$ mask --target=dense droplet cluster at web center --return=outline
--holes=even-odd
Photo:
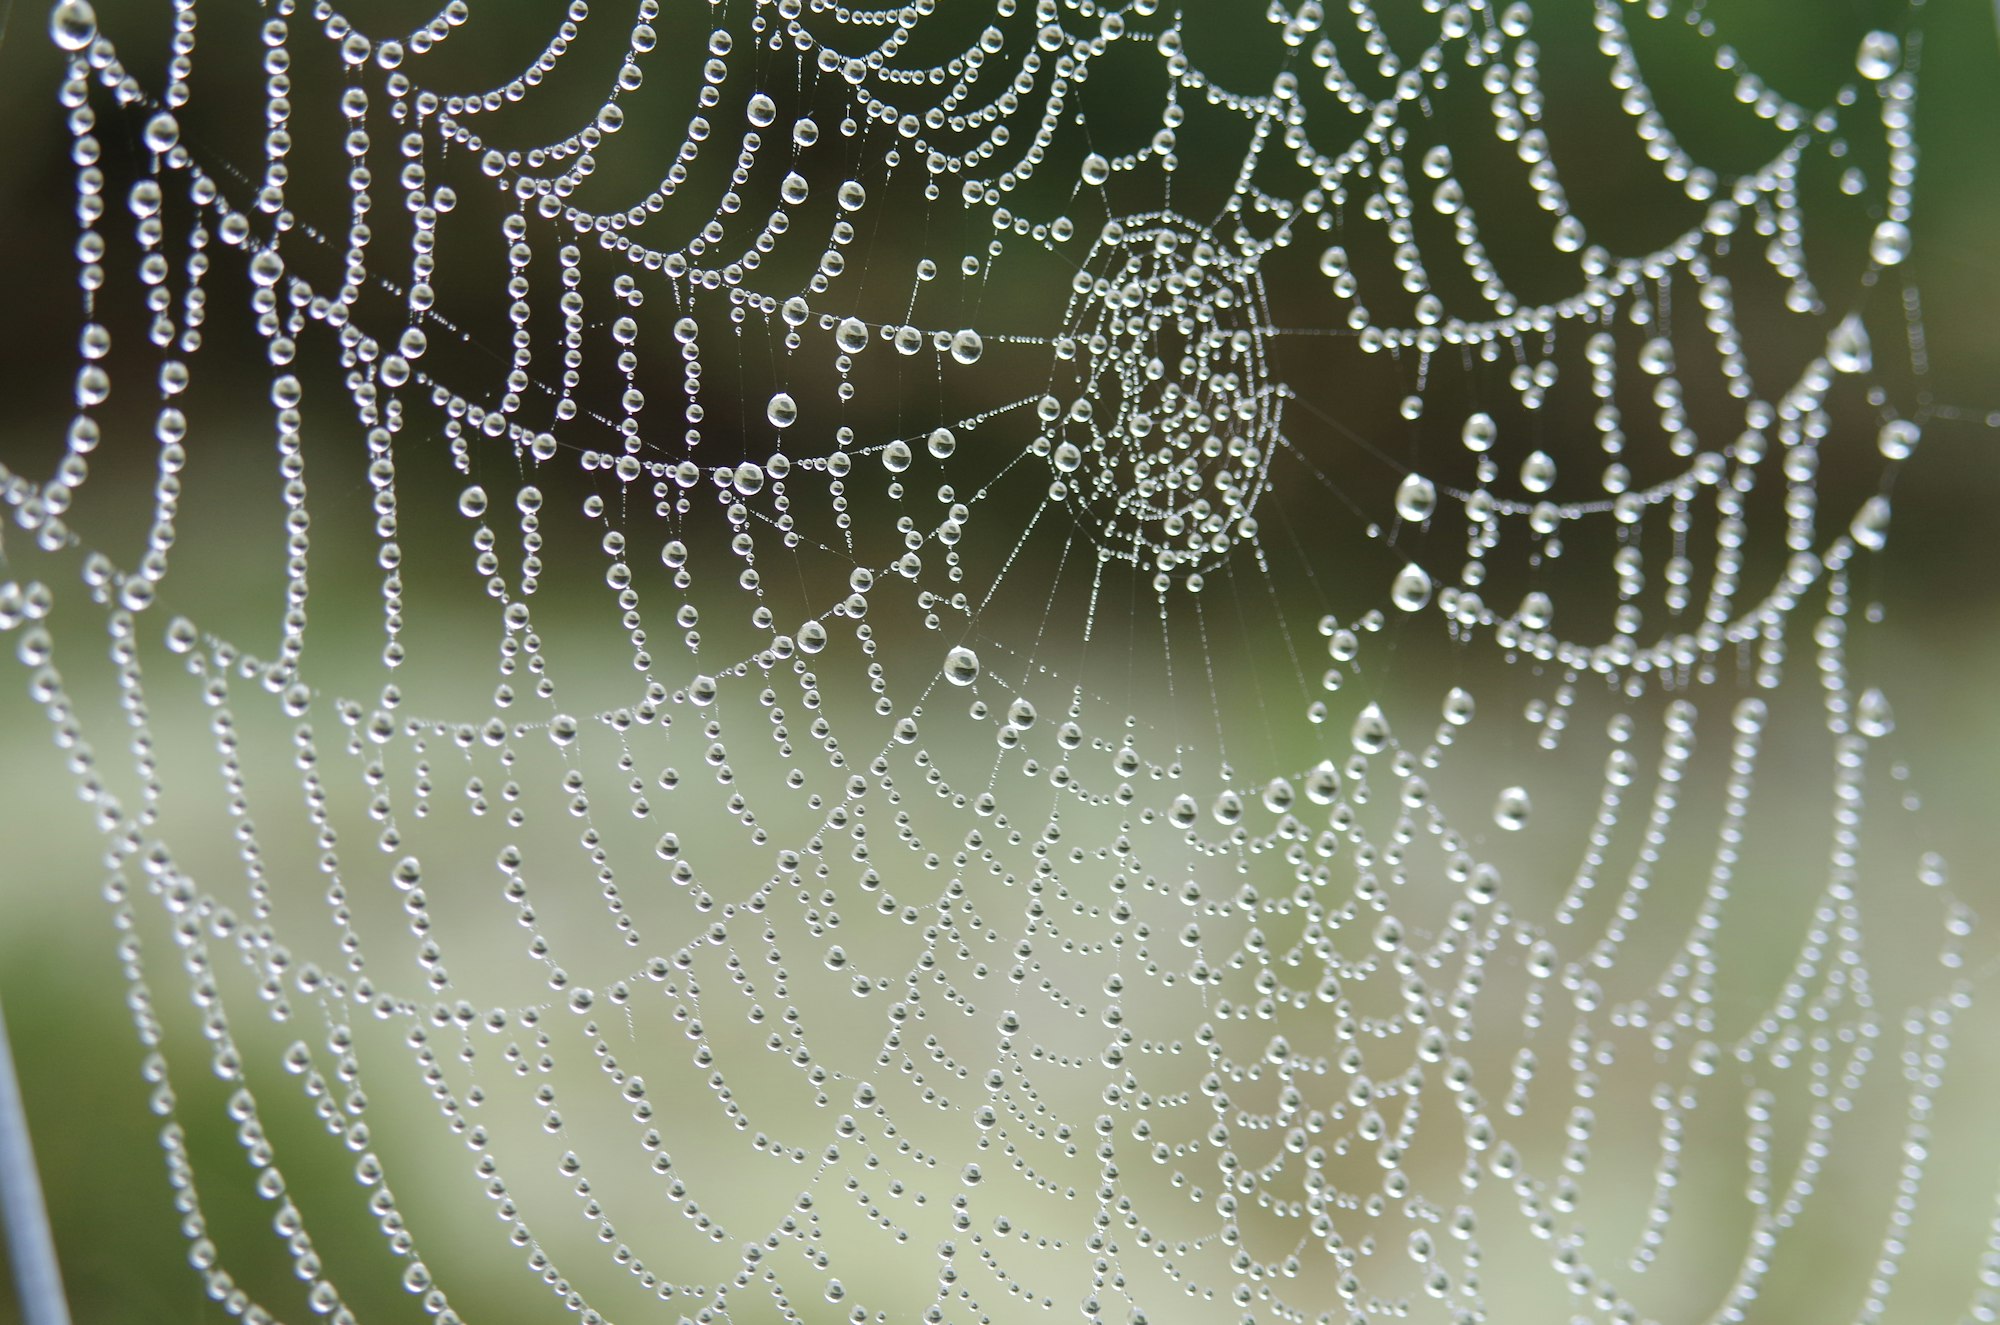
[[[203,6],[203,28],[251,24],[262,65],[201,76],[261,82],[262,160],[223,160],[186,135],[199,52],[193,0],[176,2],[166,70],[127,68],[115,22],[69,0],[50,11],[74,169],[81,335],[67,450],[51,475],[0,474],[23,545],[0,584],[0,618],[102,833],[120,953],[189,1259],[230,1314],[267,1322],[301,1304],[252,1300],[204,1220],[166,1023],[192,1014],[308,1310],[352,1322],[262,1122],[279,1109],[318,1120],[427,1312],[460,1318],[382,1131],[447,1136],[488,1253],[586,1319],[854,1321],[1552,1319],[1748,1318],[1870,1091],[1896,1097],[1901,1141],[1855,1318],[1876,1319],[1903,1263],[1973,921],[1932,856],[1885,880],[1862,858],[1863,787],[1894,717],[1845,652],[1870,610],[1855,569],[1889,541],[1885,473],[1916,450],[1927,417],[1875,383],[1881,296],[1911,253],[1919,29],[1867,32],[1828,105],[1789,101],[1686,5],[1365,4],[1246,7],[1241,50],[1204,51],[1197,14],[1079,0],[866,9],[802,0],[712,7],[703,49],[667,39],[661,4],[572,3],[526,69],[476,94],[426,81],[488,18],[459,0],[401,37],[365,31],[331,5]],[[208,446],[187,405],[226,267],[262,354],[283,500],[285,601],[266,645],[226,637],[173,607],[183,471]],[[1834,807],[1787,973],[1756,1007],[1725,986],[1758,765],[1781,713],[1824,768]],[[1647,166],[1696,216],[1657,248],[1614,253],[1571,197],[1546,82],[1609,82]],[[1683,147],[1648,86],[1630,24],[1685,28],[1776,148],[1751,170],[1722,171]],[[213,739],[238,865],[198,878],[171,830],[153,711],[192,706]],[[112,388],[150,403],[152,508],[143,552],[67,516],[116,434]],[[1726,1171],[1740,1220],[1725,1282],[1667,1288],[1679,1190]],[[357,512],[378,599],[330,630],[381,636],[364,669],[322,660],[321,590],[338,512]],[[1531,298],[1479,216],[1494,160],[1525,190],[1564,290]],[[1870,218],[1851,290],[1814,282],[1806,199],[1821,174]],[[1421,467],[1372,446],[1338,413],[1345,373],[1404,377],[1398,421],[1430,440]],[[108,629],[117,705],[79,706],[57,668],[92,644],[54,626],[75,597]],[[587,115],[519,137],[605,27],[626,52]],[[1159,101],[1098,135],[1080,98],[1113,61],[1143,61]],[[1501,867],[1511,843],[1564,826],[1574,873],[1545,895]],[[417,619],[442,583],[499,670],[478,678]],[[1872,965],[1862,903],[1912,883],[1897,912],[1930,946]],[[1430,622],[1495,674],[1445,681],[1407,664]],[[309,433],[328,417],[364,480],[308,485]],[[346,215],[308,210],[307,139],[343,160]],[[1471,762],[1523,686],[1529,763]],[[1588,394],[1590,435],[1555,439],[1526,424],[1562,389]],[[1737,291],[1760,320],[1808,330],[1789,362],[1755,363]],[[1551,69],[1535,24],[1589,24],[1592,69]],[[1820,461],[1861,399],[1874,419],[1831,495]],[[1006,287],[1033,260],[1064,273],[1035,324]],[[1430,101],[1476,88],[1478,139],[1446,142]],[[1644,1154],[1644,1194],[1594,1168],[1593,1142]],[[644,137],[640,102],[670,80],[679,141]],[[873,236],[899,224],[955,237],[871,258]],[[148,348],[112,344],[111,300],[135,300]],[[1966,1318],[2000,1314],[1992,1241]],[[480,935],[495,913],[520,925],[490,970]],[[1439,389],[1490,368],[1505,392],[1475,401]],[[436,1117],[370,1110],[397,1080]],[[497,208],[477,250],[450,217]],[[1384,484],[1345,484],[1350,439]],[[1842,163],[1869,136],[1883,178]],[[1603,592],[1572,610],[1583,556]],[[578,613],[616,629],[568,646]]]

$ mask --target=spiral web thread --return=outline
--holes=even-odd
[[[475,94],[426,80],[488,20],[460,0],[396,38],[326,5],[202,5],[204,39],[260,53],[262,161],[234,164],[184,130],[199,107],[196,4],[176,2],[164,76],[121,61],[119,22],[70,0],[52,9],[75,171],[82,331],[67,452],[45,479],[6,468],[13,556],[0,604],[31,689],[104,836],[110,905],[181,1227],[211,1297],[244,1319],[357,1315],[306,1211],[365,1208],[428,1314],[459,1319],[438,1216],[484,1195],[498,1222],[456,1234],[486,1273],[595,1320],[1746,1319],[1864,1125],[1894,1151],[1858,1212],[1873,1238],[1842,1311],[1880,1318],[1906,1261],[1951,1032],[1971,1000],[1970,916],[1934,855],[1870,863],[1861,831],[1894,719],[1847,661],[1869,607],[1854,578],[1889,539],[1888,480],[1932,414],[1896,409],[1871,336],[1894,330],[1924,373],[1915,293],[1881,313],[1911,244],[1921,9],[1866,34],[1826,105],[1797,105],[1757,76],[1697,5],[1603,1],[1547,21],[1588,25],[1589,68],[1552,68],[1526,4],[1246,8],[1232,42],[1157,4],[998,3],[987,18],[791,1],[713,6],[692,49],[657,3],[569,5],[525,70]],[[222,281],[243,290],[270,394],[284,507],[285,607],[268,657],[172,610],[182,471],[207,443],[185,409]],[[1758,768],[1781,721],[1834,794],[1784,971],[1755,1006],[1724,990]],[[1694,208],[1692,225],[1646,252],[1611,253],[1571,205],[1545,82],[1608,79],[1646,169]],[[166,1056],[191,1006],[225,1112],[303,1295],[255,1295],[208,1231],[185,1114],[209,1088]],[[1642,41],[1669,29],[1696,43],[1773,151],[1748,169],[1708,166],[1680,143],[1642,73]],[[132,449],[107,413],[113,385],[151,401],[152,523],[143,553],[117,561],[73,510],[103,455]],[[198,876],[174,836],[157,709],[198,710],[218,761],[235,862]],[[364,665],[306,648],[317,531],[357,511],[380,604],[334,630],[381,633]],[[1399,420],[1431,440],[1423,467],[1361,437],[1299,365],[1327,344],[1349,371],[1408,375]],[[1524,298],[1475,217],[1494,161],[1524,179],[1559,295]],[[1685,1236],[1679,1189],[1728,1188],[1726,1273],[1691,1286],[1654,1267]],[[1840,289],[1808,276],[1808,198],[1839,196],[1867,221]],[[1469,747],[1521,694],[1548,793]],[[1571,832],[1574,877],[1553,894],[1524,890],[1506,852],[1534,832]],[[1080,107],[1092,71],[1124,61],[1161,93],[1098,130]],[[108,629],[117,703],[80,705],[56,668]],[[303,1193],[279,1165],[289,1147],[343,1151],[361,1192]],[[434,588],[499,671],[471,679],[414,610]],[[1754,375],[1739,303],[1808,333],[1804,350]],[[355,464],[308,497],[312,383]],[[1537,445],[1524,424],[1563,390],[1587,395],[1587,444]],[[864,257],[871,235],[913,225],[953,236],[898,271]],[[563,648],[573,615],[616,618],[616,677]],[[1007,284],[1039,254],[1059,273],[1042,325],[1020,322]],[[1997,1241],[1967,1265],[1964,1319],[1996,1318]],[[1283,654],[1295,695],[1238,671],[1237,628]],[[1576,572],[1600,577],[1616,606],[1562,634]],[[1866,949],[1863,912],[1880,893],[1919,941]],[[1469,663],[1454,684],[1418,667],[1427,627]],[[607,81],[571,73],[593,39],[625,49]],[[522,925],[505,962],[476,955],[495,912]],[[641,92],[677,107],[678,143],[641,127]],[[895,374],[892,428],[869,417],[868,370]],[[619,152],[652,172],[636,189],[591,178]],[[1453,392],[1489,364],[1506,389],[1479,409]],[[151,344],[111,351],[115,299]],[[1235,133],[1236,157],[1187,146],[1206,123]],[[1300,511],[1349,527],[1336,557]],[[339,154],[293,169],[314,134]]]

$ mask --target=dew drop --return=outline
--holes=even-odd
[[[458,504],[461,514],[468,518],[477,518],[483,515],[488,507],[488,497],[482,486],[474,484],[466,487],[460,494]]]
[[[970,365],[978,361],[983,352],[983,340],[975,330],[968,328],[959,331],[952,338],[950,352],[954,361],[962,365]]]
[[[1868,332],[1857,314],[1848,314],[1834,329],[1827,341],[1827,360],[1836,371],[1848,374],[1867,372],[1872,365],[1872,350]]]
[[[973,685],[980,673],[980,662],[975,652],[963,646],[958,646],[950,650],[946,657],[943,671],[946,680],[955,685],[963,687]]]
[[[1862,693],[1856,704],[1856,726],[1863,735],[1873,739],[1884,737],[1894,730],[1894,716],[1888,700],[1881,689],[1871,687]]]
[[[1916,422],[1905,419],[1894,419],[1884,424],[1878,434],[1877,442],[1880,453],[1886,458],[1893,460],[1907,459],[1912,453],[1921,436],[1921,429]]]
[[[955,433],[948,427],[938,427],[932,431],[928,439],[928,448],[931,455],[940,460],[947,459],[954,453],[957,443]]]
[[[80,51],[91,45],[97,35],[97,20],[93,7],[85,0],[62,0],[52,8],[50,18],[50,34],[56,45],[63,50],[73,52]]]
[[[1556,468],[1553,458],[1543,451],[1535,450],[1525,459],[1521,468],[1520,480],[1523,488],[1529,492],[1539,494],[1548,492],[1554,484]]]
[[[1462,441],[1467,449],[1475,453],[1483,453],[1490,450],[1497,438],[1497,424],[1491,416],[1484,412],[1475,412],[1468,417],[1462,429]]]
[[[1872,551],[1880,551],[1886,546],[1891,514],[1889,499],[1878,494],[1867,499],[1858,510],[1851,524],[1851,532],[1857,544]]]
[[[1437,495],[1435,486],[1428,478],[1416,473],[1410,473],[1403,478],[1396,491],[1395,504],[1399,517],[1411,523],[1420,524],[1428,520],[1435,508]]]
[[[1384,916],[1377,924],[1373,932],[1373,942],[1378,949],[1385,952],[1394,952],[1403,941],[1404,932],[1402,924],[1395,916]]]
[[[1499,827],[1510,832],[1520,831],[1526,825],[1531,809],[1531,803],[1527,791],[1519,786],[1510,786],[1500,792],[1494,808],[1494,818]]]
[[[1454,686],[1447,694],[1443,706],[1443,715],[1447,722],[1455,726],[1462,726],[1469,722],[1474,714],[1475,706],[1473,696],[1463,688]]]
[[[145,125],[144,138],[148,149],[155,153],[165,154],[177,144],[180,130],[178,122],[170,112],[162,111],[152,116]]]
[[[1108,180],[1110,172],[1110,163],[1103,155],[1093,152],[1084,158],[1081,168],[1081,177],[1084,183],[1094,187],[1101,186]]]
[[[1870,244],[1870,255],[1877,264],[1886,267],[1900,264],[1908,258],[1911,248],[1911,233],[1904,223],[1894,220],[1884,220],[1875,227]]]
[[[1390,739],[1390,730],[1385,717],[1378,705],[1370,702],[1357,717],[1351,732],[1351,743],[1356,750],[1364,754],[1376,754],[1386,748]]]
[[[1885,80],[1895,73],[1901,59],[1901,44],[1895,34],[1875,29],[1864,36],[1857,52],[1856,67],[1863,76],[1873,81]]]
[[[767,418],[771,425],[781,429],[790,427],[797,421],[798,411],[796,403],[789,393],[779,392],[772,395],[767,406]]]
[[[1432,589],[1432,581],[1428,573],[1414,563],[1409,563],[1398,573],[1392,585],[1391,598],[1396,606],[1406,612],[1414,612],[1425,606],[1430,600]]]

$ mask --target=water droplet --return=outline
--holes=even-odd
[[[983,340],[976,331],[969,328],[958,331],[951,340],[950,351],[952,358],[961,365],[970,365],[978,361],[983,352]]]
[[[1892,508],[1887,497],[1877,494],[1867,499],[1858,510],[1850,526],[1852,536],[1859,545],[1872,551],[1880,551],[1886,546]]]
[[[767,406],[767,418],[772,426],[782,429],[791,427],[796,421],[798,416],[798,408],[792,396],[784,392],[779,392],[772,395]]]
[[[1405,612],[1414,612],[1425,606],[1430,600],[1432,589],[1432,581],[1428,573],[1414,563],[1409,563],[1396,576],[1391,588],[1391,598],[1396,606]]]
[[[148,149],[155,153],[163,154],[169,152],[177,144],[180,130],[177,119],[169,112],[161,111],[151,116],[145,127],[144,138]]]
[[[93,7],[84,0],[61,0],[52,9],[50,17],[50,34],[56,45],[63,50],[73,52],[80,51],[91,45],[97,35],[97,20]]]
[[[1373,931],[1373,942],[1378,949],[1385,952],[1393,952],[1402,944],[1404,933],[1402,924],[1394,915],[1382,917]]]
[[[1922,434],[1919,425],[1909,419],[1894,419],[1884,424],[1877,436],[1878,449],[1884,457],[1894,460],[1907,459],[1912,453]]]
[[[1463,688],[1454,686],[1447,693],[1443,707],[1443,715],[1447,722],[1455,726],[1462,726],[1470,721],[1474,713],[1475,705],[1472,695]]]
[[[1887,735],[1894,730],[1894,717],[1889,701],[1880,689],[1871,687],[1862,693],[1856,704],[1856,725],[1862,734],[1872,739],[1878,739]]]
[[[458,503],[461,514],[468,518],[477,518],[483,515],[488,507],[488,499],[484,488],[477,484],[468,486],[461,492]]]
[[[1886,267],[1902,263],[1910,254],[1912,238],[1909,229],[1904,223],[1894,220],[1884,220],[1875,227],[1870,244],[1870,255],[1877,264]]]
[[[1085,156],[1081,168],[1081,177],[1084,183],[1094,187],[1103,185],[1108,179],[1110,172],[1110,165],[1108,160],[1100,154],[1093,152]]]
[[[1539,494],[1548,492],[1554,484],[1556,468],[1553,458],[1543,451],[1535,450],[1522,463],[1520,479],[1523,488],[1529,492]]]
[[[1872,353],[1869,335],[1858,314],[1849,314],[1837,325],[1829,336],[1827,344],[1827,360],[1836,371],[1849,374],[1864,373],[1872,367]]]
[[[1357,717],[1351,732],[1351,743],[1356,750],[1365,754],[1376,754],[1386,748],[1390,739],[1390,730],[1385,717],[1377,704],[1369,703]]]
[[[952,684],[963,687],[973,685],[980,673],[980,661],[975,651],[959,645],[950,650],[946,657],[943,672],[946,679]]]
[[[1484,412],[1475,412],[1468,417],[1462,429],[1462,440],[1466,449],[1475,453],[1483,453],[1490,450],[1497,438],[1497,424],[1491,416]]]
[[[835,335],[836,344],[843,352],[850,355],[857,354],[866,348],[869,338],[868,328],[859,318],[845,317],[837,324]]]
[[[1527,791],[1519,786],[1511,786],[1502,790],[1497,798],[1494,813],[1495,822],[1503,829],[1510,831],[1518,831],[1525,827],[1531,810],[1531,802]]]
[[[1415,524],[1421,524],[1429,519],[1435,508],[1437,496],[1435,485],[1428,478],[1413,472],[1405,476],[1398,486],[1395,497],[1395,505],[1400,518]]]
[[[776,118],[777,108],[772,98],[764,93],[758,92],[749,99],[746,109],[746,117],[753,126],[764,128],[772,124]]]
[[[938,427],[932,431],[928,439],[928,450],[933,457],[941,460],[949,458],[955,450],[958,441],[954,433],[949,427]]]
[[[1864,36],[1857,52],[1856,67],[1863,76],[1873,81],[1882,81],[1894,74],[1901,61],[1901,44],[1895,34],[1875,29]]]

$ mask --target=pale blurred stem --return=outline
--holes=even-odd
[[[49,1224],[28,1133],[26,1117],[3,1015],[0,1011],[0,1222],[4,1222],[24,1325],[71,1325]]]

